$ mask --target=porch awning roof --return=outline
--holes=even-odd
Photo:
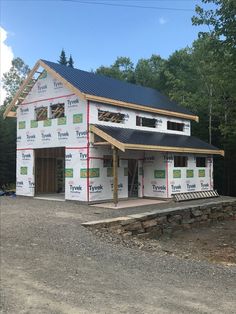
[[[137,150],[147,150],[167,152],[189,153],[200,154],[207,154],[224,155],[224,151],[195,137],[182,135],[162,133],[158,132],[138,130],[125,128],[115,127],[99,125],[90,125],[90,131],[98,136],[103,139],[103,141],[97,141],[93,144],[98,145],[102,145],[105,143],[104,140],[107,142],[123,151],[128,149]]]

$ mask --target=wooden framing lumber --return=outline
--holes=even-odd
[[[7,115],[7,117],[15,118],[16,116],[16,112],[10,111],[9,111]]]
[[[8,114],[14,107],[19,99],[20,96],[24,90],[30,82],[32,80],[33,76],[38,69],[40,65],[39,61],[38,61],[30,72],[28,76],[22,84],[19,90],[18,90],[10,104],[8,105],[4,113],[3,114],[4,120],[8,115]],[[13,116],[11,115],[10,115],[11,117]]]
[[[185,113],[174,112],[162,109],[153,108],[153,107],[144,106],[136,104],[125,102],[107,98],[102,97],[88,94],[85,94],[85,98],[88,100],[100,102],[116,106],[122,107],[129,108],[142,111],[155,113],[159,114],[164,115],[181,118],[191,120],[195,120],[193,121],[199,122],[199,117],[194,115],[184,114]]]
[[[100,129],[93,125],[90,125],[90,131],[97,135],[103,139],[110,143],[119,149],[124,152],[125,151],[124,144],[118,141],[106,133],[100,130]]]
[[[224,156],[224,151],[222,150],[217,150],[203,149],[193,148],[181,147],[161,146],[150,145],[130,144],[124,144],[124,148],[126,149],[137,150],[147,150],[156,151],[169,152],[184,153],[203,154],[220,155]]]
[[[118,200],[118,161],[117,148],[113,146],[112,148],[113,150],[113,201],[115,205],[116,206],[117,206]]]

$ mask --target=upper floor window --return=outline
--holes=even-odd
[[[56,118],[60,118],[65,117],[65,107],[64,103],[56,103],[58,104],[54,104],[50,106],[51,113],[51,117],[52,119]]]
[[[167,128],[168,130],[183,131],[184,127],[184,123],[175,122],[169,121],[167,121]]]
[[[204,157],[196,157],[196,167],[206,167],[206,158]]]
[[[174,167],[187,167],[188,161],[188,157],[186,156],[174,156]]]
[[[118,112],[114,112],[106,111],[98,109],[98,119],[99,121],[103,121],[115,123],[123,123],[125,118],[125,115]]]
[[[136,117],[136,126],[142,126],[154,128],[156,127],[156,119],[143,117],[137,116]]]
[[[46,107],[37,107],[39,108],[35,108],[35,119],[36,121],[40,121],[47,120],[48,118],[48,108]]]

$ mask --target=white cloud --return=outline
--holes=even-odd
[[[11,47],[6,44],[5,42],[8,36],[8,34],[6,30],[0,26],[0,77],[2,80],[3,74],[3,73],[8,72],[11,66],[11,62],[14,56],[13,52]],[[2,81],[0,84],[0,106],[2,105],[4,100],[6,96],[6,92],[3,88],[2,85]]]
[[[159,24],[162,25],[163,25],[167,23],[167,21],[164,17],[160,17],[158,20]]]

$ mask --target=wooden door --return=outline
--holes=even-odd
[[[41,158],[39,157],[35,159],[35,172],[36,186],[35,184],[36,190],[36,194],[45,193],[55,193],[56,191],[56,158]]]

